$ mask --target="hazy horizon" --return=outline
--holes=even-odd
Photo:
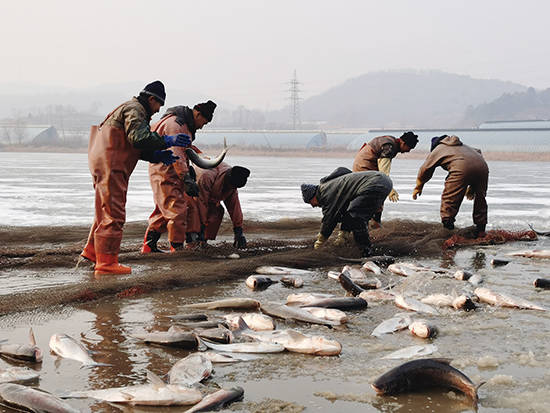
[[[275,2],[244,0],[229,3],[219,0],[207,2],[165,1],[157,4],[141,1],[128,1],[83,3],[60,0],[48,3],[23,1],[4,6],[5,20],[0,30],[4,38],[3,55],[8,64],[2,67],[0,82],[5,90],[27,84],[48,88],[84,89],[108,84],[135,83],[144,84],[159,78],[165,83],[168,95],[174,90],[261,110],[280,109],[288,103],[289,83],[296,69],[304,99],[321,93],[347,80],[370,72],[404,70],[435,70],[483,79],[496,79],[544,89],[550,86],[545,21],[550,5],[539,1],[523,1],[520,6],[490,0],[480,3],[468,0],[459,4],[446,4],[433,0],[410,2],[402,0],[384,4],[372,1],[345,1],[338,4],[307,0],[296,2],[285,0]]]

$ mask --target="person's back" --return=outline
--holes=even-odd
[[[383,158],[388,158],[393,159],[399,152],[399,145],[396,138],[392,136],[386,135],[373,138],[372,140],[364,144],[356,155],[354,159],[352,170],[353,172],[368,171],[379,171],[378,163],[378,159]]]

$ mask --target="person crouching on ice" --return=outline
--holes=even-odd
[[[243,217],[237,189],[244,187],[250,174],[250,170],[240,166],[233,167],[223,162],[215,168],[208,170],[197,168],[197,182],[199,189],[199,198],[193,198],[189,205],[187,226],[188,230],[186,237],[187,248],[194,248],[209,240],[215,240],[221,224],[224,214],[223,202],[228,211],[233,224],[234,236],[234,248],[246,248],[246,239],[243,233]]]
[[[355,241],[361,251],[362,256],[370,256],[373,252],[368,230],[368,222],[383,204],[385,199],[393,188],[392,180],[385,174],[377,171],[351,172],[348,168],[339,167],[328,176],[321,179],[319,185],[302,184],[301,189],[304,202],[316,207],[321,207],[323,215],[320,231],[314,244],[315,249],[320,248],[327,240],[333,232],[337,224],[341,222],[341,231],[347,234],[352,233]]]

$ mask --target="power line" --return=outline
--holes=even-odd
[[[299,95],[301,91],[299,87],[300,83],[297,79],[296,69],[294,71],[294,75],[290,82],[289,81],[290,87],[287,92],[291,92],[289,98],[291,102],[290,109],[290,114],[292,121],[293,129],[297,129],[297,126],[301,127],[300,110],[300,101],[301,99]]]

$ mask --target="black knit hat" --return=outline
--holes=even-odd
[[[443,135],[438,137],[434,137],[431,139],[431,143],[430,152],[434,150],[440,143],[443,139],[447,137],[447,135]]]
[[[208,101],[204,103],[200,103],[194,106],[195,111],[196,110],[209,122],[212,120],[214,111],[217,105],[213,102],[213,101],[209,100]]]
[[[404,133],[400,138],[409,148],[414,149],[418,142],[418,136],[409,130],[408,132]]]
[[[301,185],[302,196],[305,203],[310,203],[310,201],[314,198],[316,194],[318,189],[318,185],[304,184]]]
[[[235,166],[231,168],[228,174],[229,181],[233,187],[238,188],[244,187],[250,174],[250,170],[246,168],[239,166]]]
[[[140,92],[154,97],[163,105],[164,105],[166,97],[165,88],[162,82],[157,80],[145,86],[145,88]]]

